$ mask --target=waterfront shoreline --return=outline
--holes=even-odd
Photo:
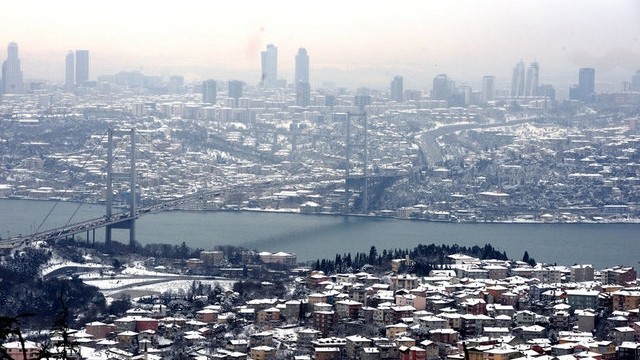
[[[543,225],[560,224],[640,224],[640,218],[616,219],[609,219],[603,218],[599,220],[591,220],[587,219],[571,221],[555,220],[541,220],[517,218],[500,220],[439,220],[420,218],[408,218],[375,214],[366,214],[330,212],[322,212],[306,213],[294,208],[287,209],[259,208],[217,209],[188,209],[172,208],[151,212],[156,213],[173,211],[192,212],[253,212],[292,214],[319,216],[341,216],[371,218],[403,220],[422,222],[466,224],[464,223],[477,224],[539,224]],[[50,199],[43,199],[23,197],[18,198],[12,197],[0,197],[0,200],[19,201],[48,202],[56,202],[72,204],[79,204],[91,206],[104,206],[103,203],[86,202],[66,200]]]

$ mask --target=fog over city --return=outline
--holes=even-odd
[[[547,0],[249,1],[16,1],[0,1],[0,359],[155,360],[640,360],[640,245],[640,1]]]
[[[90,49],[92,53],[92,78],[123,70],[139,70],[151,75],[183,74],[187,80],[213,78],[236,78],[252,83],[259,82],[259,51],[270,42],[279,47],[281,74],[287,81],[293,78],[293,57],[298,47],[307,47],[311,56],[311,86],[319,86],[327,82],[352,88],[360,86],[385,88],[391,75],[403,73],[406,87],[425,89],[436,74],[445,73],[472,86],[479,84],[483,74],[494,74],[498,84],[509,84],[512,64],[519,60],[540,62],[541,81],[564,87],[574,83],[575,68],[594,67],[598,69],[598,84],[614,91],[640,63],[640,3],[630,0],[609,2],[605,1],[422,1],[372,2],[346,1],[254,1],[208,2],[192,1],[147,3],[116,0],[107,2],[67,1],[27,1],[3,2],[4,17],[0,23],[0,45],[15,41],[20,45],[25,79],[43,79],[60,82],[64,76],[64,54],[70,49]]]

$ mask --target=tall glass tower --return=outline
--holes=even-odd
[[[301,82],[304,83],[309,83],[309,57],[305,48],[299,48],[295,58],[295,83]]]
[[[266,50],[261,52],[261,57],[262,77],[261,81],[264,86],[271,87],[275,87],[277,83],[277,47],[272,44],[268,44]]]
[[[75,62],[76,60],[75,77],[76,84],[81,84],[89,80],[89,50],[76,50],[75,55],[76,53]]]
[[[9,94],[18,94],[23,92],[23,75],[20,64],[20,60],[18,54],[18,46],[14,41],[8,44],[8,55],[2,66],[2,92]]]

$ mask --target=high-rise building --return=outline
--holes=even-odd
[[[299,48],[295,58],[295,83],[297,84],[298,82],[309,83],[309,57],[305,48]]]
[[[401,102],[403,101],[403,77],[399,76],[395,76],[391,83],[390,90],[390,98],[392,101]]]
[[[20,60],[18,54],[18,46],[14,41],[8,44],[8,55],[2,66],[2,92],[9,94],[18,94],[23,92],[23,75],[20,64]]]
[[[630,88],[631,91],[640,92],[640,70],[638,70],[632,77]]]
[[[532,97],[538,95],[537,93],[539,82],[539,65],[536,61],[530,64],[527,70],[525,86],[525,91],[524,96],[528,97]]]
[[[451,95],[451,83],[446,74],[438,74],[433,80],[433,86],[431,95],[431,99],[436,100],[448,100]]]
[[[217,82],[214,80],[209,79],[211,80],[205,80],[202,85],[202,99],[203,103],[215,104],[217,100]]]
[[[171,93],[182,93],[184,88],[184,77],[180,75],[172,75],[174,76],[170,76],[168,86],[168,92]]]
[[[579,81],[577,87],[572,87],[570,90],[570,99],[574,100],[578,100],[582,101],[586,103],[590,103],[595,101],[595,69],[591,68],[579,68]]]
[[[68,90],[73,89],[75,84],[75,55],[73,51],[69,50],[68,54],[66,55],[65,62],[65,82],[64,87]]]
[[[271,87],[275,87],[277,84],[277,47],[272,44],[268,44],[266,50],[261,53],[261,59],[262,75],[261,82],[264,86]]]
[[[75,81],[77,85],[81,85],[89,80],[89,54],[88,50],[75,50]]]
[[[516,65],[513,70],[511,88],[511,97],[520,97],[524,96],[525,82],[525,65],[523,61],[519,61]]]
[[[305,82],[297,82],[296,85],[296,105],[299,106],[304,107],[308,107],[310,102],[310,87],[309,83]]]
[[[537,95],[538,96],[546,97],[550,100],[554,102],[555,100],[555,90],[553,86],[548,84],[542,84],[538,86]]]
[[[482,93],[482,102],[485,103],[490,102],[488,101],[493,101],[495,97],[495,76],[486,75],[488,76],[483,76],[482,82],[483,86]]]
[[[237,107],[237,100],[243,96],[243,88],[244,84],[242,81],[236,80],[232,80],[228,82],[228,97],[231,98],[235,99],[236,105]]]

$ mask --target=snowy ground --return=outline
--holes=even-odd
[[[51,262],[45,266],[42,270],[42,275],[45,276],[53,272],[67,267],[76,268],[84,268],[89,270],[92,269],[105,269],[110,268],[110,266],[106,266],[102,264],[94,263],[85,263],[83,264],[75,262],[67,261],[63,261],[59,262]]]

